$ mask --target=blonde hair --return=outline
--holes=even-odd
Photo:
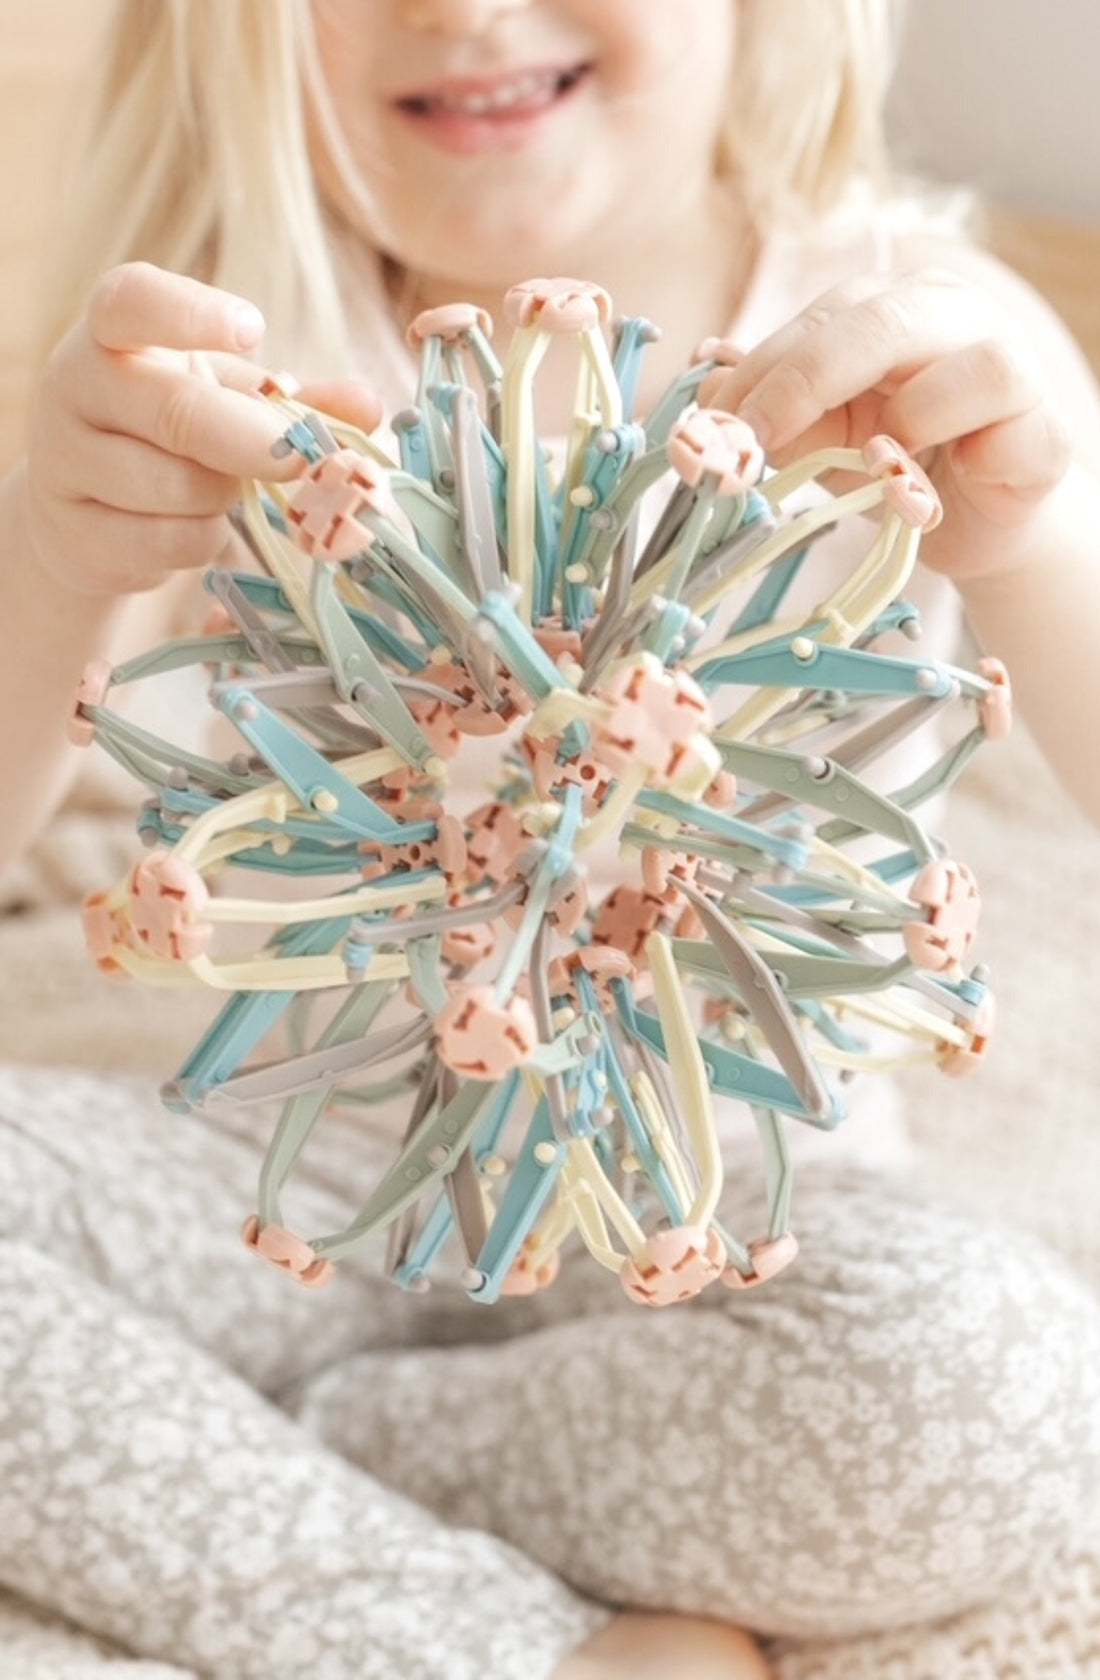
[[[764,231],[785,220],[818,219],[837,209],[856,187],[884,199],[891,186],[884,130],[884,107],[897,56],[905,0],[738,0],[739,29],[728,123],[720,142],[719,166],[737,177],[757,226]]]
[[[310,148],[323,146],[344,190],[360,204],[369,228],[370,205],[349,161],[323,86],[312,33],[309,0],[116,0],[105,61],[80,152],[79,179],[67,225],[67,250],[54,267],[62,277],[50,324],[54,332],[78,314],[95,276],[117,262],[141,258],[209,280],[257,301],[269,319],[265,356],[319,375],[362,368],[362,342],[371,344],[370,375],[388,395],[407,382],[407,365],[387,297],[382,260],[335,224],[319,197]],[[720,142],[716,168],[746,194],[755,223],[762,233],[785,219],[823,217],[859,183],[879,197],[888,190],[882,111],[894,60],[901,0],[730,0],[738,9],[739,31],[728,127]]]

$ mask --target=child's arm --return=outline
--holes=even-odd
[[[911,272],[860,278],[827,294],[729,370],[714,375],[702,394],[708,402],[737,411],[763,434],[770,458],[779,463],[826,444],[861,444],[875,432],[886,432],[924,459],[945,504],[945,521],[922,543],[922,559],[957,582],[972,627],[984,649],[1005,659],[1028,721],[1051,763],[1091,818],[1100,826],[1100,403],[1085,362],[1055,316],[1020,280],[985,255],[966,246],[906,251],[916,265]]]
[[[237,496],[240,476],[290,476],[295,463],[278,464],[269,453],[282,428],[279,416],[245,393],[263,374],[236,357],[256,345],[264,326],[257,310],[230,295],[145,265],[127,265],[106,275],[93,294],[87,318],[66,337],[49,361],[37,394],[28,458],[0,489],[0,620],[4,627],[6,655],[0,666],[0,871],[35,835],[63,797],[74,773],[75,753],[66,744],[65,725],[84,663],[95,654],[110,658],[125,644],[138,597],[183,570],[215,563],[231,539],[225,515]],[[243,389],[226,389],[209,372],[202,353],[218,354],[219,379],[234,379]]]

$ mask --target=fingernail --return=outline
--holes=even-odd
[[[242,349],[253,349],[263,336],[266,326],[265,319],[257,307],[245,300],[235,306],[232,316],[235,340],[238,347]]]
[[[766,449],[771,441],[774,429],[766,415],[751,403],[747,403],[740,406],[737,411],[737,417],[751,428],[761,446]]]

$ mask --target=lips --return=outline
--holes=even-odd
[[[587,77],[589,66],[582,64],[568,67],[537,67],[506,74],[449,80],[396,99],[396,108],[427,137],[450,151],[469,152],[517,148],[535,136],[545,121],[569,100]]]

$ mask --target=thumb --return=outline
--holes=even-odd
[[[381,398],[363,381],[352,379],[316,382],[305,385],[296,392],[296,400],[332,418],[349,424],[368,434],[374,431],[381,422],[384,410]]]
[[[384,411],[382,399],[365,381],[358,379],[342,379],[313,382],[302,386],[289,374],[274,374],[254,361],[224,353],[211,353],[203,358],[219,383],[243,393],[258,394],[265,381],[272,379],[287,390],[299,403],[369,434],[380,425]]]

